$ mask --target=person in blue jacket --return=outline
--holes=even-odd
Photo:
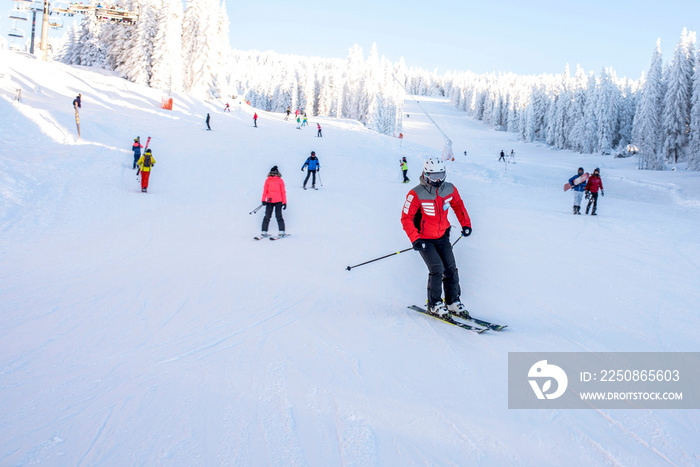
[[[138,137],[134,139],[134,143],[132,147],[133,152],[134,154],[133,169],[135,170],[137,166],[137,162],[141,156],[141,148],[143,147],[140,143],[140,138]]]
[[[574,194],[573,215],[581,215],[580,209],[583,195],[584,191],[585,191],[586,183],[581,183],[578,185],[574,185],[574,180],[584,174],[584,169],[579,166],[578,173],[569,179],[569,184],[573,186],[572,190]]]
[[[315,154],[315,151],[312,151],[310,156],[305,162],[301,169],[302,173],[305,167],[308,167],[308,172],[306,177],[304,181],[303,187],[306,191],[306,185],[308,181],[310,176],[312,176],[312,188],[316,190],[315,186],[316,172],[320,170],[320,163]]]

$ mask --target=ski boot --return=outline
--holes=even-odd
[[[262,231],[260,237],[262,238],[269,237],[269,235],[267,231]]]
[[[470,317],[469,313],[465,306],[458,300],[447,306],[447,308],[450,314],[464,319],[469,319]]]
[[[444,302],[441,301],[437,303],[428,307],[427,312],[441,319],[449,319],[449,312]]]
[[[285,231],[280,231],[278,235],[279,238],[282,238],[286,236],[286,235]]]

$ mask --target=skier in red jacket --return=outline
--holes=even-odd
[[[270,171],[264,185],[262,201],[266,208],[265,215],[262,224],[262,230],[261,237],[265,237],[269,236],[267,231],[274,208],[279,230],[279,237],[285,237],[285,223],[282,214],[282,210],[286,210],[287,203],[285,186],[277,166],[273,166]]]
[[[446,174],[444,162],[431,159],[424,163],[424,169],[420,179],[420,184],[409,191],[403,208],[401,220],[404,229],[413,245],[414,250],[419,251],[429,270],[428,287],[428,312],[445,319],[449,313],[467,318],[469,313],[460,301],[460,287],[457,267],[449,237],[450,223],[447,214],[449,205],[453,209],[462,228],[461,234],[466,237],[471,234],[471,222],[467,211],[456,187],[449,182],[445,182]],[[442,298],[443,286],[445,295],[444,302]]]
[[[586,214],[589,214],[592,205],[592,210],[591,215],[596,215],[598,195],[599,190],[602,197],[604,193],[602,181],[600,177],[600,168],[595,168],[594,172],[589,179],[586,186],[586,198],[589,200],[586,209]]]

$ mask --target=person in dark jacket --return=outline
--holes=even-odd
[[[315,151],[312,151],[310,156],[305,162],[301,169],[302,173],[307,166],[308,172],[306,177],[304,181],[303,187],[306,191],[306,185],[308,181],[310,176],[312,176],[312,188],[315,189],[316,172],[320,170],[320,163],[315,154]]]
[[[73,104],[74,107],[81,108],[81,94],[77,94],[79,95],[74,99]]]
[[[586,190],[586,184],[582,182],[577,185],[574,185],[574,180],[584,175],[584,169],[580,166],[577,174],[573,176],[569,179],[569,183],[573,188],[574,197],[573,210],[573,214],[577,215],[581,215],[580,209],[584,191]]]
[[[210,114],[208,113],[205,121],[207,126],[207,130],[210,131],[211,131],[210,122]]]
[[[503,150],[501,150],[499,160],[498,159],[499,163],[502,159],[505,163],[506,162],[505,158],[505,154]]]
[[[600,177],[600,169],[596,168],[591,176],[588,181],[586,187],[586,197],[589,201],[586,208],[586,214],[589,214],[590,207],[592,207],[591,215],[597,215],[596,213],[598,196],[598,192],[600,192],[601,196],[604,196],[603,186],[602,181]]]
[[[141,156],[141,148],[143,147],[140,143],[140,138],[138,137],[134,139],[134,143],[132,147],[133,152],[134,154],[133,167],[134,171],[137,167],[137,163],[139,159]]]

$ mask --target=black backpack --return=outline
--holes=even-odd
[[[148,168],[152,167],[152,159],[150,154],[148,155],[144,155],[144,159],[143,166],[144,168]]]

